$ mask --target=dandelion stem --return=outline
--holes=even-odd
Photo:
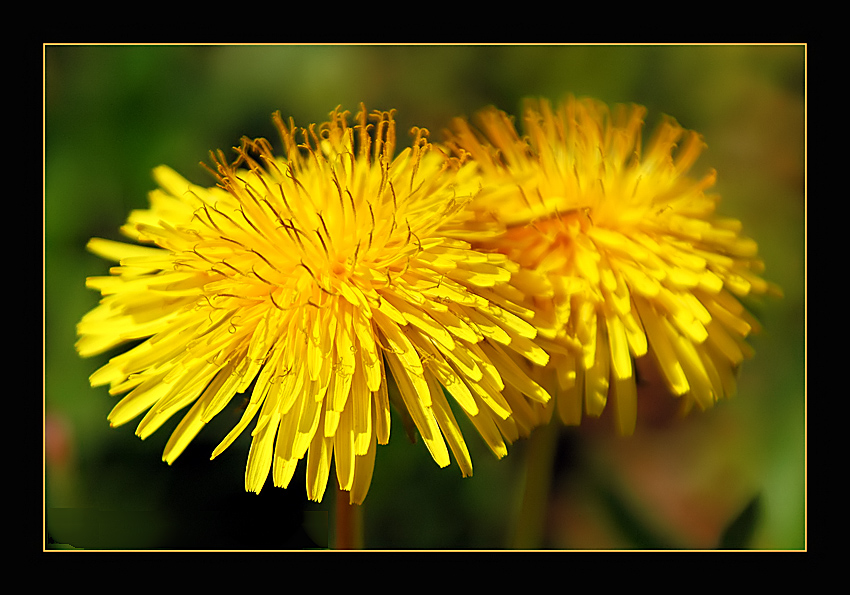
[[[546,531],[546,523],[551,482],[558,432],[560,424],[553,422],[535,430],[528,439],[525,451],[525,478],[524,491],[515,529],[513,548],[518,549],[539,549],[544,546]]]
[[[336,550],[358,550],[363,548],[362,521],[362,506],[349,503],[349,492],[337,488],[336,496],[335,525]]]

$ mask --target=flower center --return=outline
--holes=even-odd
[[[333,263],[331,269],[333,274],[338,277],[342,276],[346,274],[347,270],[343,262],[339,261]]]

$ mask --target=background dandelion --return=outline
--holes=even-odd
[[[590,95],[607,103],[634,102],[648,107],[647,130],[665,113],[704,135],[708,148],[694,167],[695,174],[716,167],[722,213],[742,220],[767,264],[766,277],[783,287],[784,299],[755,306],[766,331],[752,339],[757,356],[744,367],[736,397],[707,413],[670,426],[659,411],[658,425],[624,442],[601,420],[561,434],[544,545],[571,548],[644,547],[715,547],[730,521],[755,519],[750,547],[786,549],[804,547],[804,331],[805,217],[804,188],[805,48],[800,46],[543,46],[443,47],[259,46],[175,47],[49,46],[45,47],[45,435],[47,524],[57,541],[109,548],[235,548],[298,547],[308,542],[302,512],[323,513],[330,506],[307,503],[301,490],[264,490],[259,496],[244,493],[242,478],[247,443],[237,444],[211,463],[208,454],[242,414],[236,401],[170,469],[158,457],[173,424],[143,443],[129,429],[111,430],[104,419],[116,401],[88,385],[87,378],[100,362],[76,358],[74,324],[98,299],[81,280],[104,272],[103,262],[83,249],[90,236],[120,239],[116,231],[132,208],[144,208],[154,166],[165,163],[200,185],[212,182],[198,164],[212,148],[235,146],[242,135],[276,137],[268,114],[277,110],[302,122],[323,121],[333,105],[397,108],[399,143],[413,124],[430,128],[434,141],[453,116],[471,113],[490,103],[517,115],[522,96]],[[476,468],[472,481],[434,465],[421,444],[409,445],[396,418],[389,447],[380,452],[366,510],[368,546],[390,548],[498,548],[510,545],[510,523],[520,491],[524,442],[515,444],[507,458],[497,462],[481,440],[467,439]],[[278,512],[272,527],[265,512]]]

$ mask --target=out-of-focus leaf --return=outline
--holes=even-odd
[[[719,549],[749,549],[754,532],[759,520],[761,507],[761,495],[759,494],[753,498],[736,518],[731,522],[722,535],[719,544]]]

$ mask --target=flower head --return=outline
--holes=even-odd
[[[241,419],[211,455],[218,456],[256,418],[245,477],[246,490],[259,492],[271,472],[275,486],[287,487],[300,459],[307,456],[307,493],[311,499],[322,500],[333,459],[340,488],[351,492],[351,502],[362,503],[371,481],[377,443],[386,444],[390,434],[390,400],[414,423],[436,463],[448,466],[450,449],[465,476],[473,472],[470,457],[447,394],[472,421],[493,451],[501,457],[508,443],[537,423],[531,402],[548,400],[548,393],[522,373],[513,360],[519,354],[544,365],[548,356],[535,342],[530,310],[511,301],[510,273],[518,267],[503,255],[481,253],[440,231],[478,190],[473,172],[428,143],[425,130],[414,129],[414,143],[395,156],[395,124],[392,113],[360,111],[352,128],[347,113],[334,110],[328,123],[302,130],[274,115],[286,153],[276,157],[267,141],[244,139],[233,164],[220,152],[212,156],[219,185],[209,188],[194,185],[164,166],[153,172],[161,188],[150,194],[150,209],[134,211],[122,231],[142,246],[93,238],[89,249],[120,264],[107,276],[87,280],[105,297],[79,324],[77,350],[84,356],[100,353],[131,340],[144,341],[115,357],[91,376],[92,385],[110,385],[111,394],[128,393],[108,416],[115,427],[147,411],[136,431],[144,439],[181,409],[191,406],[165,446],[163,460],[171,464],[201,430],[236,394],[251,391]]]
[[[715,216],[717,197],[704,193],[716,181],[714,172],[696,180],[686,175],[704,148],[702,138],[667,118],[644,149],[641,141],[644,107],[620,106],[613,111],[597,101],[570,98],[553,108],[547,101],[529,101],[524,114],[524,137],[520,137],[510,117],[492,107],[478,114],[477,131],[463,119],[455,120],[448,141],[458,154],[469,154],[480,168],[484,187],[468,208],[467,234],[474,248],[501,253],[523,266],[523,275],[515,275],[513,285],[528,297],[526,305],[535,310],[539,344],[553,355],[547,371],[551,385],[560,388],[556,406],[564,423],[578,424],[583,414],[599,416],[612,396],[618,428],[626,435],[634,430],[637,402],[635,362],[642,366],[651,356],[672,394],[682,397],[686,409],[695,404],[704,409],[735,390],[735,369],[752,350],[743,339],[757,326],[737,298],[774,289],[757,275],[763,270],[754,241],[740,235],[740,222]]]

